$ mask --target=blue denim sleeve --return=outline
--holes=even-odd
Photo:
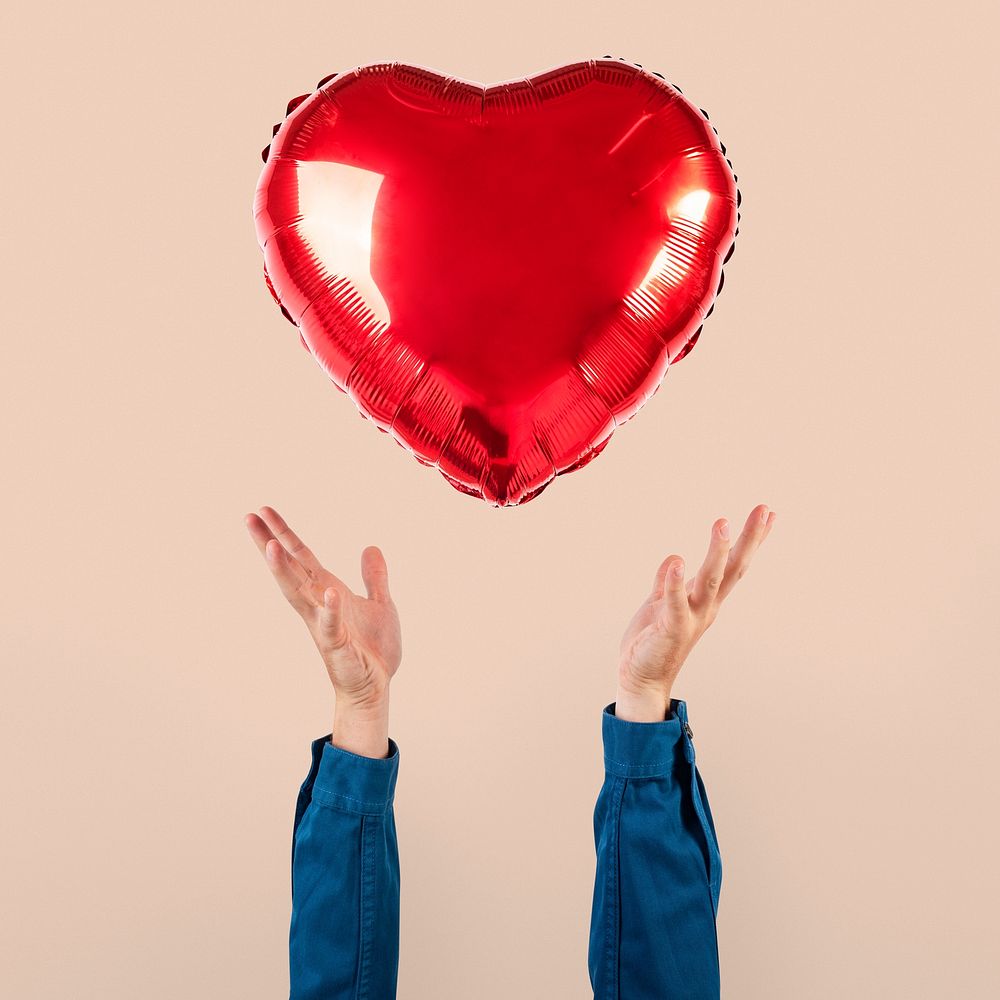
[[[364,758],[332,745],[328,735],[312,742],[312,766],[298,794],[292,840],[292,910],[289,940],[290,1000],[392,1000],[396,996],[399,938],[399,860],[392,804],[398,769],[399,747],[390,739],[387,759]]]
[[[605,776],[593,815],[597,861],[589,946],[589,975],[596,1000],[718,1000],[720,993],[719,962],[715,920],[721,883],[721,857],[705,789],[695,763],[695,753],[685,702],[673,700],[666,720],[655,723],[633,723],[616,718],[613,704],[605,707],[602,718]]]

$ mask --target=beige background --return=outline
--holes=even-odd
[[[591,813],[600,778],[599,712],[612,695],[617,639],[662,556],[675,550],[700,560],[711,519],[767,501],[780,515],[766,548],[681,677],[726,859],[719,931],[728,999],[996,997],[997,576],[996,378],[995,17],[984,3],[556,4],[175,2],[18,5],[5,29],[4,279],[3,704],[3,996],[35,998],[274,998],[287,994],[288,855],[294,795],[307,766],[308,741],[330,725],[328,682],[305,631],[282,601],[243,530],[243,513],[267,501],[281,509],[331,566],[356,583],[360,548],[382,544],[405,625],[405,662],[394,691],[392,731],[403,749],[397,811],[403,866],[401,1000],[584,997],[593,857]],[[249,210],[260,154],[287,100],[335,70],[392,57],[491,83],[610,51],[662,72],[709,111],[729,147],[745,198],[742,234],[719,307],[697,349],[598,461],[521,509],[498,511],[459,494],[360,419],[305,353],[266,295]]]

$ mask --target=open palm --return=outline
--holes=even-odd
[[[399,617],[388,588],[388,570],[382,553],[376,546],[368,546],[361,554],[361,572],[367,596],[356,595],[342,580],[324,568],[317,558],[272,507],[261,507],[259,514],[247,514],[245,521],[251,536],[264,556],[270,569],[284,596],[305,622],[323,659],[337,695],[358,703],[377,702],[384,697],[391,679],[400,665],[402,650]]]
[[[754,553],[770,532],[776,514],[762,503],[751,512],[738,540],[730,548],[728,520],[721,518],[713,525],[708,552],[697,574],[685,584],[685,561],[678,555],[668,556],[661,564],[655,576],[651,592],[632,618],[625,632],[620,646],[619,671],[620,700],[625,701],[651,693],[658,712],[661,701],[668,699],[672,683],[693,646],[715,619],[721,604],[748,569]]]

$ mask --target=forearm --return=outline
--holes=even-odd
[[[399,870],[397,842],[392,803],[398,766],[398,747],[386,737],[380,757],[359,755],[323,737],[312,744],[313,765],[300,791],[296,810],[292,849],[292,914],[289,938],[290,1000],[390,1000],[395,997],[398,962],[399,906]],[[379,734],[361,729],[364,743],[377,742]]]
[[[605,756],[605,778],[595,809],[594,822],[597,863],[589,953],[590,974],[596,1000],[718,1000],[719,972],[715,925],[721,865],[706,797],[694,763],[694,750],[683,702],[671,701],[669,717],[664,711],[655,722],[633,722],[617,717],[610,705],[601,719]]]

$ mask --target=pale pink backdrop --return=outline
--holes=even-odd
[[[329,729],[328,683],[304,630],[281,600],[244,533],[242,514],[263,502],[278,506],[335,570],[357,583],[357,554],[371,541],[385,548],[405,628],[405,661],[394,690],[392,733],[403,750],[397,808],[403,867],[401,1000],[584,997],[593,854],[591,813],[600,778],[599,711],[612,696],[617,638],[663,556],[675,550],[699,560],[711,519],[768,502],[780,516],[765,550],[686,670],[677,693],[687,699],[725,855],[720,927],[725,997],[741,1000],[990,998],[997,995],[997,589],[995,5],[984,3],[502,3],[175,3],[161,6],[96,0],[85,5],[21,4],[5,14],[3,205],[3,736],[3,995],[28,1000],[270,999],[286,995],[290,825],[310,739]],[[260,154],[287,100],[338,69],[394,57],[487,83],[610,52],[664,73],[710,113],[731,153],[744,195],[743,229],[721,301],[698,347],[599,460],[522,509],[497,511],[460,495],[361,420],[306,354],[265,293],[249,210]]]

